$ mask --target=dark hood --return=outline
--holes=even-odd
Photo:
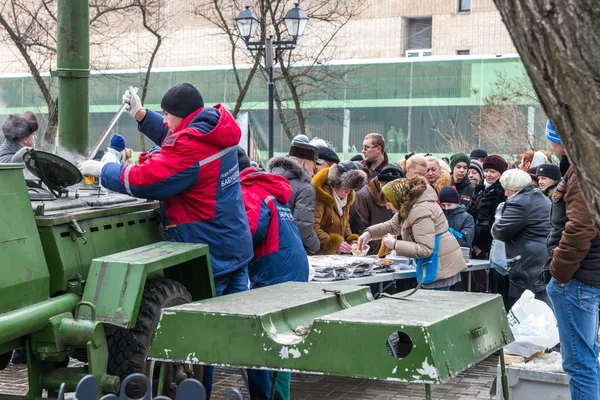
[[[270,172],[277,175],[280,175],[287,179],[287,180],[298,179],[304,182],[311,184],[312,180],[308,173],[303,166],[293,159],[286,157],[275,157],[269,161],[267,167]]]

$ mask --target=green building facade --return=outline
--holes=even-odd
[[[312,68],[328,68],[340,77],[338,83],[329,84],[329,90],[312,90],[303,87],[302,104],[307,116],[307,133],[309,137],[318,137],[330,142],[337,151],[349,155],[360,152],[364,135],[373,132],[381,133],[386,137],[389,152],[396,157],[408,151],[442,153],[445,142],[438,132],[449,129],[448,124],[453,123],[460,134],[469,137],[473,135],[473,128],[469,122],[474,113],[480,112],[484,99],[496,89],[497,76],[502,75],[507,79],[523,79],[524,70],[519,57],[454,57],[450,58],[426,57],[417,59],[372,60],[368,63],[361,61]],[[238,92],[231,68],[212,68],[202,69],[155,70],[152,74],[145,106],[160,113],[160,99],[167,89],[176,83],[189,82],[199,88],[207,105],[223,103],[230,109],[234,107]],[[122,95],[129,85],[139,86],[143,73],[127,71],[94,72],[90,79],[90,146],[94,144],[120,105]],[[48,111],[32,76],[0,76],[0,118],[29,109],[40,115]],[[259,151],[266,150],[267,114],[267,87],[262,75],[257,73],[245,98],[242,110],[248,112],[248,127],[253,144]],[[140,151],[140,141],[136,123],[129,116],[122,116],[113,130],[125,136],[129,147]],[[287,152],[290,143],[275,113],[275,152]],[[56,81],[46,76],[53,90],[56,94]],[[536,125],[534,135],[541,136],[542,128]],[[248,69],[241,69],[243,77],[248,73]],[[528,104],[523,104],[524,113],[528,111]],[[294,106],[288,102],[286,106],[292,110]],[[537,105],[534,112],[542,112]]]

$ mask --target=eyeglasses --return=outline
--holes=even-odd
[[[374,146],[364,146],[363,145],[362,150],[367,151],[374,148],[379,147],[378,145]]]

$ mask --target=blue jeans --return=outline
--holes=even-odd
[[[546,289],[553,306],[556,317],[560,340],[563,363],[563,369],[570,379],[569,383],[572,400],[600,400],[600,364],[598,360],[598,354],[599,350],[597,342],[598,326],[599,322],[598,315],[600,300],[600,287],[588,285],[573,279],[567,284],[562,284],[552,278]]]
[[[249,284],[248,268],[246,266],[228,274],[214,278],[216,296],[232,294],[249,290],[248,284]],[[255,400],[268,400],[270,395],[270,381],[269,372],[265,370],[248,370],[248,379],[249,383],[250,399]],[[210,396],[212,390],[214,367],[205,365],[203,375],[203,384],[206,390],[208,400]]]

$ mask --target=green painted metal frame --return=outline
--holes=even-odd
[[[62,215],[55,217],[37,217],[36,222],[50,273],[50,291],[51,295],[66,291],[70,281],[76,279],[87,279],[89,269],[93,259],[115,253],[162,241],[162,233],[160,229],[160,219],[155,210],[156,203],[141,203],[136,205],[117,206],[102,210],[92,210],[69,215]],[[82,236],[76,235],[72,224],[74,220],[84,232]]]
[[[81,319],[91,319],[92,307],[98,321],[125,328],[132,328],[135,324],[146,280],[150,276],[163,276],[180,282],[189,290],[195,300],[214,297],[215,292],[208,246],[197,244],[166,242],[161,242],[99,258],[92,261],[82,300],[91,304],[91,308],[87,307],[81,310]]]
[[[310,283],[287,283],[162,310],[160,325],[156,332],[149,358],[164,361],[180,361],[207,364],[306,372],[352,377],[410,382],[442,383],[487,357],[513,340],[500,295],[431,291],[420,291],[406,301],[386,298],[373,301],[367,288],[342,285],[327,286],[329,293],[323,293],[322,286]],[[412,344],[409,354],[400,359],[392,357],[386,345],[388,337],[397,331],[409,336]]]
[[[49,273],[42,249],[42,245],[33,218],[26,186],[23,177],[23,164],[0,164],[0,211],[0,253],[3,260],[0,264],[0,273],[3,277],[0,281],[0,314],[43,301],[49,298]]]

